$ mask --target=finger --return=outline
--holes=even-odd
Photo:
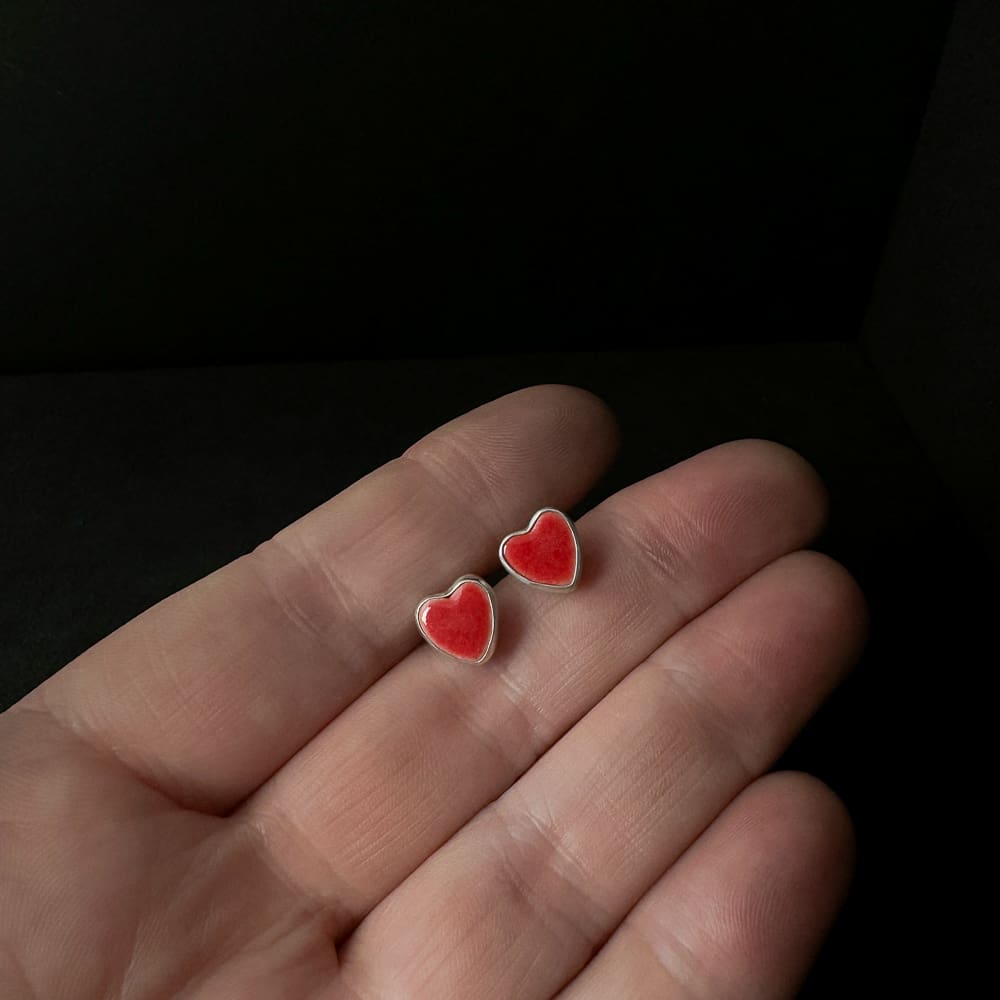
[[[853,835],[850,820],[841,802],[823,784],[803,774],[781,773],[762,778],[742,793],[632,910],[608,942],[574,982],[559,996],[559,1000],[776,1000],[795,996],[846,892],[853,868]]]
[[[605,406],[588,392],[565,386],[541,386],[511,394],[456,419],[244,556],[160,603],[92,648],[28,697],[87,738],[110,748],[146,781],[186,805],[221,813],[243,798],[419,641],[412,612],[420,598],[451,583],[460,573],[485,572],[497,564],[497,540],[543,504],[573,504],[603,471],[615,448],[615,425]]]
[[[486,983],[495,996],[547,998],[575,975],[641,896],[741,789],[773,760],[854,659],[864,631],[863,606],[855,584],[840,566],[817,553],[799,552],[767,566],[666,643],[601,702],[523,778],[436,853],[363,922],[348,943],[344,960],[354,963],[356,978],[377,996],[395,981],[415,982],[415,994],[447,998],[480,995]],[[429,954],[457,957],[429,963]]]
[[[602,503],[579,522],[584,568],[579,587],[570,595],[541,592],[506,579],[497,588],[501,633],[497,651],[486,670],[456,665],[427,648],[418,650],[311,743],[248,802],[244,817],[260,831],[269,851],[291,880],[327,903],[336,902],[347,929],[488,802],[510,785],[539,755],[670,634],[768,561],[804,544],[821,525],[825,498],[814,471],[792,451],[766,442],[748,440],[710,450],[630,488]]]

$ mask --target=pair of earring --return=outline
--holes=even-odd
[[[424,598],[416,607],[416,620],[419,631],[431,646],[457,659],[468,662],[485,663],[492,654],[496,643],[497,619],[495,595],[489,584],[479,576],[465,575],[458,578],[448,590]],[[573,523],[565,514],[553,508],[543,508],[535,513],[526,528],[507,535],[499,545],[499,560],[510,575],[525,584],[550,590],[571,591],[576,585],[581,571],[581,560],[579,540]]]

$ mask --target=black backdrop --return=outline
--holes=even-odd
[[[665,3],[648,0],[346,0],[287,4],[250,0],[150,5],[121,0],[5,0],[0,22],[3,265],[0,279],[5,318],[0,365],[23,368],[382,355],[566,348],[595,337],[621,343],[854,339],[926,102],[952,5],[951,0],[843,0]]]
[[[962,971],[942,926],[964,927],[947,888],[965,880],[969,709],[990,654],[996,527],[996,319],[1000,314],[997,5],[935,2],[702,3],[358,4],[215,2],[149,10],[117,0],[6,2],[0,31],[0,255],[0,447],[2,706],[149,604],[244,551],[448,417],[501,392],[540,380],[577,382],[605,396],[623,421],[623,455],[584,508],[624,484],[718,441],[754,434],[784,441],[813,461],[831,488],[834,515],[819,547],[841,559],[863,583],[873,609],[873,638],[859,668],[781,762],[819,774],[847,800],[859,831],[859,875],[847,908],[803,996],[897,995]]]

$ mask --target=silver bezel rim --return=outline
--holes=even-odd
[[[582,554],[578,535],[573,521],[563,512],[555,508],[544,507],[534,513],[526,528],[512,532],[503,538],[499,547],[499,555],[500,561],[507,573],[514,577],[523,583],[540,589],[567,592],[574,590],[577,585],[582,567]],[[528,579],[512,567],[507,561],[504,554],[504,550],[509,540],[529,533],[541,515],[549,512],[557,514],[563,518],[570,530],[575,549],[575,571],[572,581],[568,584],[559,585],[542,583]]]
[[[419,633],[431,647],[452,659],[463,663],[482,664],[488,661],[493,654],[496,642],[498,617],[494,590],[483,578],[473,574],[466,574],[457,578],[447,590],[426,596],[417,605],[414,615]],[[457,656],[442,648],[425,632],[420,619],[420,612],[423,606],[430,601],[450,597],[464,582],[474,582],[481,586],[486,592],[491,608],[491,632],[486,650],[479,659],[473,660]]]

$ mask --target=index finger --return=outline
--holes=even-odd
[[[142,779],[186,806],[224,813],[252,791],[419,641],[412,612],[419,599],[464,573],[488,571],[496,565],[498,540],[542,505],[570,506],[589,488],[611,458],[616,446],[615,422],[604,404],[586,391],[566,386],[539,386],[513,393],[457,418],[413,445],[402,457],[377,470],[243,556],[151,608],[77,658],[11,709],[42,708],[81,737],[110,749]]]

